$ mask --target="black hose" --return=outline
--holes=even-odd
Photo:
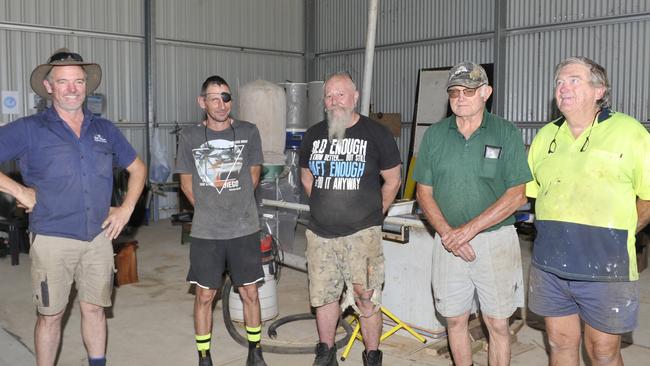
[[[239,344],[248,348],[248,340],[238,332],[231,318],[229,306],[229,297],[232,290],[232,283],[229,277],[227,277],[222,288],[222,310],[225,326],[231,337]],[[262,347],[264,352],[283,354],[307,354],[314,353],[316,344],[289,346],[282,346],[270,344],[262,342]],[[277,320],[270,325],[268,331],[270,338],[275,339],[277,336],[277,328],[282,325],[293,321],[302,320],[315,319],[314,315],[309,313],[286,316]],[[346,333],[345,337],[337,341],[336,345],[338,349],[342,349],[347,343],[353,331],[352,327],[345,320],[340,319],[338,324],[345,329]]]

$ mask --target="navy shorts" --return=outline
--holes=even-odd
[[[620,334],[632,331],[636,328],[639,309],[639,290],[637,281],[615,282],[600,282],[567,280],[545,271],[539,269],[532,264],[529,282],[529,309],[536,314],[546,317],[559,317],[577,314],[591,327],[603,332],[613,334]]]
[[[224,240],[204,239],[191,237],[190,252],[190,268],[186,280],[206,289],[219,289],[222,285],[224,272],[228,271],[234,287],[261,282],[264,280],[264,273],[261,262],[260,233],[256,232],[246,236]]]

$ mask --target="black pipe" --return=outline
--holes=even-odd
[[[232,290],[231,278],[227,277],[222,288],[222,311],[226,329],[232,338],[239,344],[248,348],[248,340],[238,332],[231,318],[229,306],[229,297]],[[262,348],[264,352],[283,354],[307,354],[314,353],[317,344],[290,346],[281,346],[262,343]],[[270,338],[275,339],[277,336],[277,328],[282,325],[293,321],[315,319],[315,315],[308,313],[291,315],[278,319],[269,326],[268,333]],[[346,333],[345,337],[337,341],[336,345],[338,349],[344,348],[352,334],[353,330],[349,323],[340,317],[339,324],[345,329]]]

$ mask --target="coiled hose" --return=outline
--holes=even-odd
[[[232,283],[229,277],[226,279],[222,288],[222,310],[225,326],[231,337],[239,344],[245,347],[248,347],[248,340],[238,332],[236,327],[231,318],[229,303],[229,297],[232,290]],[[270,344],[262,342],[262,347],[265,352],[284,354],[306,354],[313,353],[317,344],[297,344],[294,346],[282,346],[274,344]],[[293,321],[315,319],[315,315],[308,313],[291,315],[278,319],[271,324],[268,329],[268,334],[271,339],[277,338],[277,327]],[[338,325],[345,329],[346,333],[345,337],[337,341],[336,345],[338,349],[344,348],[352,334],[353,330],[349,323],[341,318]]]

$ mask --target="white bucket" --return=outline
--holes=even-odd
[[[263,266],[265,277],[265,283],[258,287],[258,293],[261,311],[261,320],[266,321],[274,318],[278,316],[279,312],[278,308],[276,280],[273,274],[270,273],[270,264],[263,264]],[[243,309],[243,304],[239,295],[233,288],[229,295],[229,307],[231,319],[237,322],[244,322]]]

